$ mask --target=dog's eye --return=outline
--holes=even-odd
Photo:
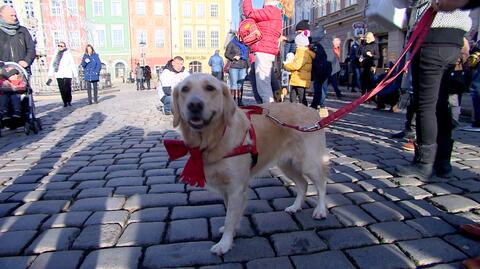
[[[190,90],[189,87],[185,86],[181,88],[181,92],[185,93],[189,91]]]
[[[206,88],[207,91],[215,91],[215,87],[211,85],[207,85]]]

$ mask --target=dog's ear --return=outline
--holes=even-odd
[[[179,87],[175,87],[172,92],[172,105],[173,123],[173,127],[177,127],[179,125],[181,117],[180,114],[180,110],[178,102],[179,102],[179,93],[180,89],[177,88]]]
[[[229,125],[232,118],[237,108],[237,106],[231,95],[230,91],[228,87],[225,83],[222,83],[222,91],[224,99],[224,107],[223,112],[222,119],[226,125]]]

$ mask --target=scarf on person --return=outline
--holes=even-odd
[[[53,63],[55,73],[56,72],[58,72],[60,64],[62,58],[64,53],[67,49],[65,47],[65,49],[58,51],[58,52]]]
[[[7,34],[12,36],[15,35],[20,26],[18,19],[14,24],[10,24],[6,22],[1,18],[0,19],[0,30],[1,30]]]
[[[235,37],[232,40],[232,42],[240,48],[241,52],[241,59],[243,60],[247,60],[247,47],[242,43]]]

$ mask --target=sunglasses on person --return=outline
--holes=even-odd
[[[58,45],[59,48],[64,48],[66,46],[62,45]]]

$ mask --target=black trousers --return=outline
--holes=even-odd
[[[57,78],[57,81],[61,95],[62,100],[64,104],[65,105],[70,104],[72,100],[72,91],[71,84],[72,78]]]
[[[437,143],[437,138],[442,139],[450,139],[451,135],[452,125],[448,105],[448,88],[441,86],[442,77],[445,71],[450,65],[454,64],[460,53],[460,48],[454,45],[441,44],[443,46],[435,46],[431,45],[423,46],[412,62],[412,77],[414,89],[414,102],[416,102],[417,113],[416,118],[416,129],[417,143],[420,145],[431,145]]]
[[[308,106],[306,98],[306,89],[303,87],[296,86],[292,86],[291,88],[290,95],[290,101],[293,103],[301,103],[305,105],[306,106]]]
[[[92,90],[93,92],[93,102],[98,103],[98,81],[85,81],[87,90],[89,104],[92,104]]]

